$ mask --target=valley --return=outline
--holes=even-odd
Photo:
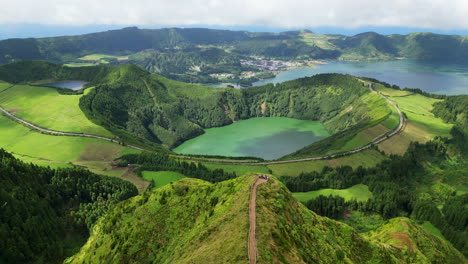
[[[0,208],[5,216],[0,222],[0,244],[0,263],[248,263],[337,263],[465,263],[468,253],[466,235],[468,175],[467,166],[468,115],[467,78],[458,58],[466,55],[464,37],[417,33],[397,36],[365,33],[349,37],[316,34],[306,31],[274,33],[253,33],[199,29],[178,29],[144,30],[128,28],[76,37],[0,41],[0,51],[9,50],[0,60],[0,121]],[[428,43],[444,43],[454,51],[447,51],[443,60]],[[216,83],[220,81],[251,87],[240,88],[204,86],[196,83]],[[21,50],[25,42],[38,49],[25,59]],[[259,174],[269,177],[259,184]],[[312,67],[310,61],[324,63]],[[124,36],[130,43],[119,43]]]

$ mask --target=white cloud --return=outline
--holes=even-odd
[[[333,26],[351,28],[367,26],[389,26],[444,29],[468,29],[468,0],[462,0],[300,0],[121,0],[0,0],[0,24],[26,23],[43,24],[85,25],[96,24],[129,24],[153,26],[202,24],[207,25],[234,26],[253,25],[282,28],[295,27],[306,27]]]

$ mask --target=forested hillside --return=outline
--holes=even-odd
[[[96,175],[86,170],[77,168],[65,169],[52,169],[24,163],[0,148],[0,199],[1,203],[0,232],[0,263],[57,263],[76,251],[89,236],[89,232],[96,221],[118,202],[137,195],[137,189],[130,183],[119,179]]]
[[[203,133],[203,129],[231,124],[236,121],[253,117],[287,117],[306,120],[316,120],[321,122],[331,134],[350,130],[354,133],[368,126],[385,120],[391,113],[391,109],[381,97],[369,91],[365,83],[350,75],[326,74],[290,81],[275,85],[268,85],[243,89],[215,88],[193,85],[170,80],[151,73],[135,65],[103,66],[71,68],[45,62],[28,62],[24,61],[0,66],[0,79],[14,83],[50,79],[77,79],[89,81],[88,86],[95,86],[80,99],[80,107],[89,119],[111,131],[125,142],[136,142],[157,147],[161,145],[171,148],[187,140]]]
[[[254,67],[240,64],[243,59],[253,61],[259,58],[274,59],[286,61],[292,60],[301,62],[311,60],[389,60],[403,57],[422,60],[452,62],[464,62],[468,57],[468,45],[464,36],[434,34],[430,33],[414,33],[407,35],[382,35],[371,32],[363,33],[353,36],[315,34],[307,30],[271,33],[221,30],[191,28],[139,29],[135,27],[76,36],[69,36],[33,39],[11,39],[0,41],[0,64],[20,60],[40,59],[58,63],[67,63],[82,65],[105,63],[118,64],[136,64],[152,72],[157,73],[169,78],[187,82],[202,83],[216,83],[222,81],[224,77],[211,75],[215,73],[228,74],[230,82],[241,82],[248,85],[254,80],[242,75],[242,72],[252,72],[271,71],[261,67]],[[94,53],[98,57],[94,59],[83,58]],[[98,58],[101,53],[104,59]]]

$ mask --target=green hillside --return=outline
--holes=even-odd
[[[249,175],[212,185],[198,180],[184,179],[119,204],[115,209],[99,221],[86,245],[74,256],[65,263],[126,263],[130,262],[165,263],[247,263],[248,204],[250,188],[254,178]],[[274,178],[259,187],[259,192],[257,201],[258,263],[338,263],[342,260],[351,263],[461,263],[465,261],[464,257],[445,241],[435,236],[406,218],[398,218],[390,221],[371,234],[359,234],[348,226],[317,215],[298,203],[284,186]]]

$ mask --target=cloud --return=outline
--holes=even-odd
[[[202,25],[239,26],[251,25],[281,28],[315,27],[326,26],[353,28],[369,26],[413,27],[418,28],[451,29],[468,29],[468,1],[464,0],[389,0],[385,1],[373,0],[219,0],[43,0],[0,0],[0,24],[31,23],[36,24],[85,25],[98,24],[102,25],[125,24],[156,26],[179,25]]]

